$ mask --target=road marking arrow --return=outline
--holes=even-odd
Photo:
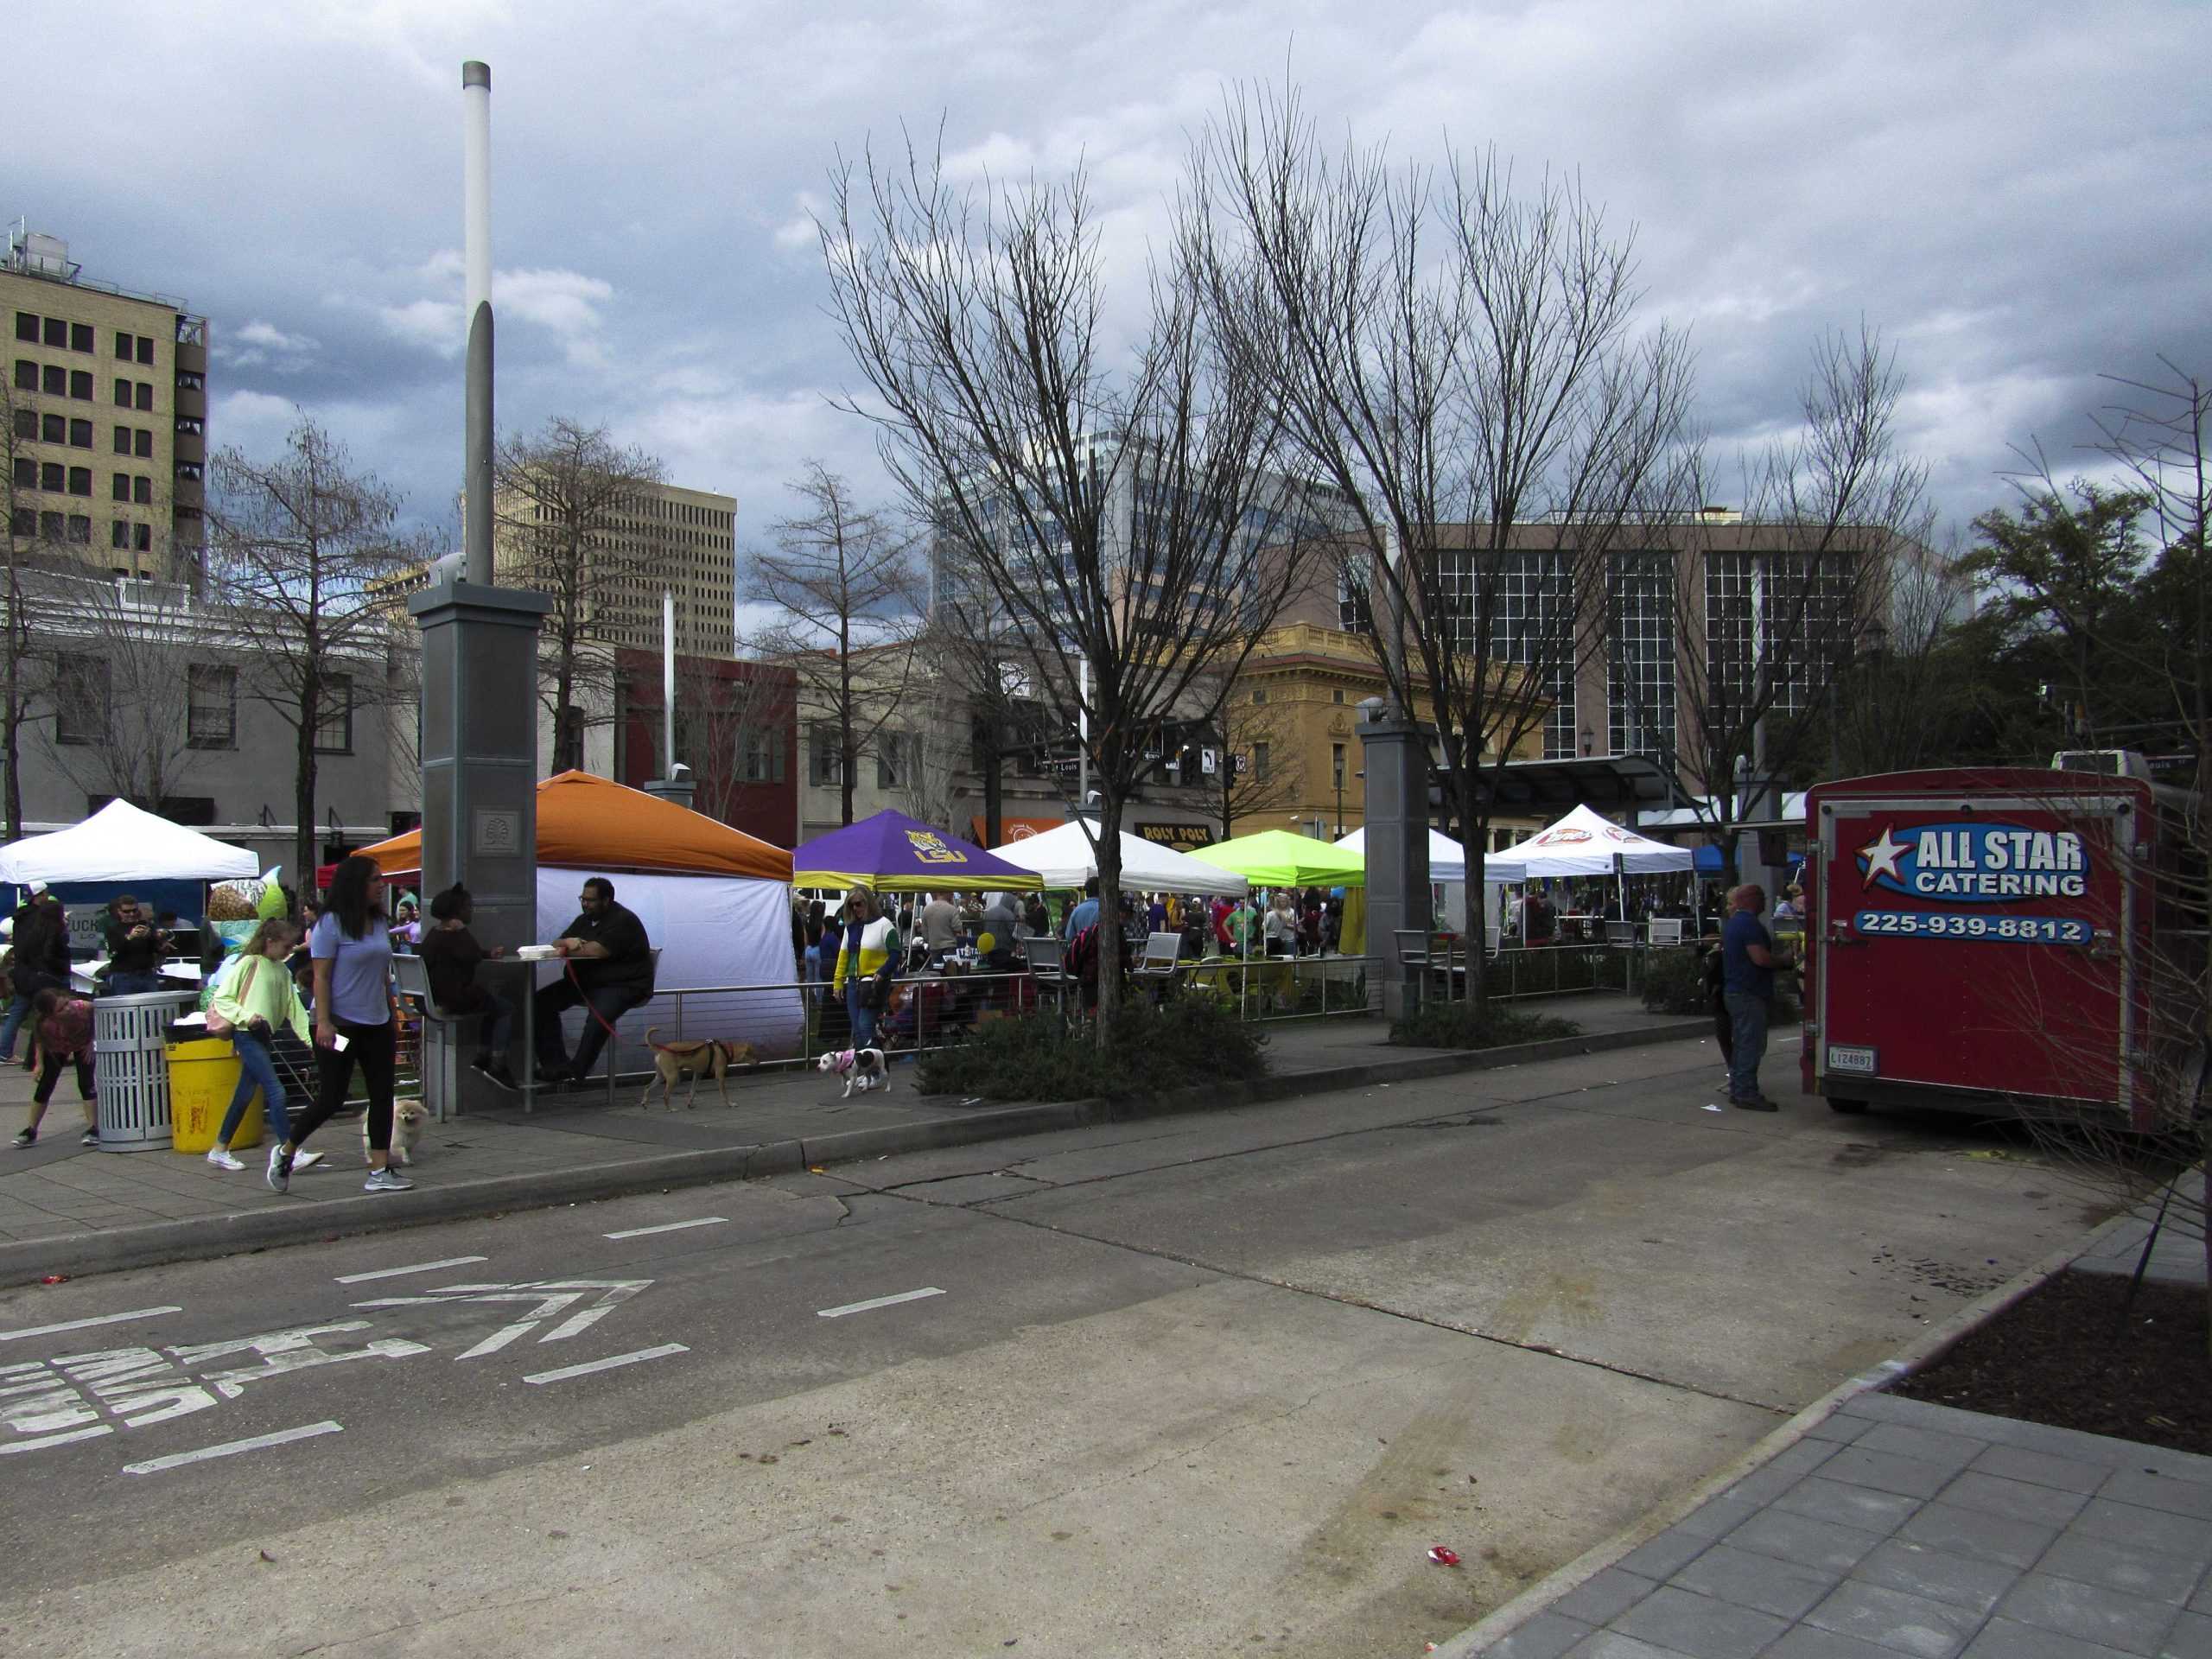
[[[574,1280],[533,1281],[512,1284],[468,1284],[444,1287],[426,1294],[379,1299],[352,1304],[359,1309],[414,1306],[518,1303],[531,1305],[529,1315],[503,1326],[454,1357],[462,1361],[493,1353],[527,1335],[544,1323],[599,1293],[595,1300],[537,1338],[540,1343],[566,1339],[580,1333],[655,1281],[648,1279],[631,1281]]]

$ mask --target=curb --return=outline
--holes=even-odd
[[[1860,1394],[1878,1390],[1929,1365],[1975,1329],[2029,1294],[2133,1218],[2125,1212],[2105,1222],[2075,1244],[2062,1247],[1925,1332],[1894,1356],[1839,1384],[1794,1414],[1732,1463],[1534,1584],[1475,1624],[1435,1647],[1436,1659],[1474,1659],[1545,1609],[1796,1445],[1843,1404]]]
[[[1111,1122],[1279,1102],[1384,1081],[1414,1081],[1673,1041],[1708,1033],[1710,1021],[1696,1020],[1465,1052],[1447,1052],[1296,1072],[1238,1084],[1192,1086],[1145,1097],[992,1106],[928,1121],[741,1146],[581,1165],[546,1173],[486,1177],[416,1189],[407,1198],[362,1194],[285,1207],[149,1224],[115,1230],[0,1243],[0,1287],[35,1283],[48,1274],[81,1276],[261,1250],[281,1245],[410,1228],[655,1190],[797,1173],[808,1168]]]

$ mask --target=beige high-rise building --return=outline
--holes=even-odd
[[[16,537],[122,575],[192,580],[204,547],[207,324],[174,296],[133,291],[85,276],[58,237],[16,232],[0,259],[0,315],[10,345],[7,389],[10,526]]]
[[[643,488],[617,520],[608,554],[620,571],[600,594],[601,607],[592,620],[593,634],[604,643],[658,652],[663,645],[663,593],[674,592],[677,651],[680,655],[726,659],[735,655],[734,498],[715,493],[661,484]],[[536,512],[517,498],[503,497],[496,511],[495,563],[502,581],[514,579],[526,553],[510,528],[518,515]]]

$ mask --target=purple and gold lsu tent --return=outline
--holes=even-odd
[[[804,843],[792,852],[792,884],[800,887],[839,889],[861,884],[879,892],[913,892],[961,889],[1007,890],[1041,888],[1040,876],[1007,863],[971,844],[900,813],[887,810]]]

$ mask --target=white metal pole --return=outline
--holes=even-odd
[[[672,590],[664,590],[664,777],[672,780],[675,776],[676,756],[674,745],[676,683],[675,612]]]
[[[464,242],[466,360],[464,572],[469,582],[487,586],[493,582],[493,345],[490,215],[490,69],[483,61],[467,60],[462,66],[464,100]]]

